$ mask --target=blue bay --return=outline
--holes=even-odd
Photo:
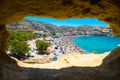
[[[120,45],[120,38],[119,37],[111,36],[80,36],[74,39],[73,40],[74,43],[79,47],[88,53],[95,52],[99,54],[101,53],[108,52],[112,50],[118,46],[119,43]]]

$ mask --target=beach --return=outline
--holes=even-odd
[[[93,67],[100,66],[104,58],[109,55],[109,52],[107,52],[103,54],[86,54],[88,55],[84,54],[77,54],[75,53],[67,54],[64,56],[60,57],[57,61],[53,61],[49,63],[43,64],[27,64],[19,62],[18,61],[19,66],[24,67],[38,68],[42,68],[45,69],[43,68],[54,69],[58,69],[68,67],[74,66],[83,67]]]
[[[75,37],[76,36],[60,36],[62,37],[53,39],[53,42],[50,44],[52,44],[51,48],[50,46],[51,52],[53,52],[57,54],[59,56],[63,54],[66,54],[75,53],[79,54],[81,52],[79,52],[81,49],[75,45],[72,41]],[[55,51],[56,52],[53,51],[54,49]]]
[[[37,62],[37,64],[24,64],[24,62],[21,66],[29,67],[38,68],[50,68],[57,69],[65,67],[76,66],[81,66],[85,67],[86,66],[93,67],[101,65],[103,59],[108,55],[109,55],[110,52],[106,52],[103,54],[97,54],[93,53],[87,54],[84,52],[71,41],[76,37],[74,36],[63,36],[59,38],[55,38],[51,40],[54,40],[51,42],[51,46],[48,48],[50,53],[49,55],[43,54],[45,55],[39,55],[38,56],[37,51],[34,50],[34,54],[33,52],[34,57],[28,59],[33,60],[31,59],[35,60],[42,61],[44,62]],[[36,48],[35,45],[35,41],[39,39],[36,39],[28,42],[30,45],[30,47],[35,49]],[[53,61],[55,60],[50,60],[55,56],[57,56],[57,60]],[[42,40],[41,38],[40,40]],[[62,50],[61,48],[62,46]]]
[[[32,40],[27,41],[30,46],[29,46],[31,49],[32,55],[34,56],[33,59],[37,59],[41,58],[41,59],[46,56],[47,60],[48,58],[51,59],[55,56],[58,58],[60,58],[60,57],[65,55],[68,54],[74,53],[79,54],[87,54],[84,52],[71,41],[77,36],[62,36],[58,38],[53,38],[51,37],[47,38],[49,37],[45,38],[39,38]],[[39,55],[36,49],[36,46],[35,41],[38,40],[46,40],[46,42],[48,38],[49,39],[52,41],[48,42],[51,44],[49,48],[48,46],[47,52],[51,53],[49,55],[43,54],[45,55]]]
[[[103,63],[103,59],[105,59],[109,54],[110,56],[110,52],[106,52],[102,54],[100,54],[92,53],[88,54],[83,51],[72,42],[72,41],[76,36],[63,36],[59,38],[49,38],[52,39],[50,43],[51,43],[51,45],[48,49],[48,50],[50,53],[49,55],[43,54],[45,55],[41,55],[37,53],[35,41],[38,40],[43,40],[42,38],[38,38],[27,42],[30,44],[31,51],[33,51],[33,53],[34,57],[30,57],[28,61],[28,62],[35,61],[37,62],[34,64],[30,64],[23,62],[25,61],[20,61],[15,58],[13,58],[17,63],[19,66],[23,68],[23,70],[20,75],[22,75],[22,78],[27,79],[32,77],[33,80],[37,78],[36,77],[39,79],[41,79],[41,75],[44,76],[45,80],[49,75],[51,79],[51,75],[53,80],[53,75],[56,79],[56,76],[61,78],[62,77],[63,79],[60,80],[64,80],[64,76],[66,76],[68,74],[69,76],[76,77],[76,73],[79,77],[79,74],[82,74],[81,78],[84,74],[89,75],[96,75],[97,74],[104,75],[102,74],[106,75],[106,74],[110,76],[111,75],[114,73],[115,75],[115,72],[110,70],[111,69],[102,68],[98,66],[101,66]],[[57,56],[57,60],[53,60],[54,56]],[[59,48],[62,47],[62,49]],[[65,74],[66,72],[67,74]],[[68,80],[70,80],[69,78]],[[108,74],[109,73],[111,74]],[[29,76],[30,75],[32,76]]]

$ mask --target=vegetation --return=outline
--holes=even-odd
[[[47,37],[47,34],[44,34],[41,36],[46,37]]]
[[[31,62],[33,61],[29,62],[23,62],[25,63],[32,64],[36,64],[36,62]]]
[[[52,31],[51,34],[52,36],[56,35],[56,32]]]
[[[19,58],[17,59],[24,58],[26,57],[26,53],[31,49],[28,47],[30,45],[26,44],[28,43],[24,41],[12,40],[9,42],[9,49],[13,55],[13,56]],[[15,53],[16,53],[16,54],[15,55]]]
[[[18,59],[27,57],[26,56],[26,52],[27,54],[30,49],[29,46],[26,41],[31,38],[37,37],[35,36],[37,35],[29,32],[22,32],[14,31],[10,31],[11,38],[10,39],[8,43],[8,50],[11,51],[11,52],[13,56],[18,58]]]
[[[50,46],[50,43],[47,42],[42,40],[37,40],[36,42],[36,46],[38,50],[42,51],[46,51],[48,49],[46,48]]]
[[[10,31],[11,38],[9,39],[12,40],[25,41],[26,41],[31,38],[35,38],[37,35],[38,34],[34,34],[30,32],[24,32],[14,31]]]

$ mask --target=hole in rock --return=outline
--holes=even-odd
[[[92,64],[92,60],[94,63],[96,58],[97,60],[96,55],[92,56],[93,54],[97,54],[99,57],[105,53],[107,54],[108,53],[115,48],[120,44],[120,38],[116,37],[112,34],[112,30],[110,27],[110,25],[103,21],[101,21],[96,18],[72,18],[60,20],[55,19],[51,18],[28,16],[26,17],[25,17],[23,21],[19,22],[15,22],[8,24],[7,23],[7,28],[10,33],[11,37],[9,41],[8,42],[8,46],[7,51],[8,55],[9,55],[18,59],[25,63],[32,64],[42,64],[49,63],[63,59],[65,63],[70,63],[74,64],[74,61],[71,59],[73,58],[74,59],[77,61],[75,62],[79,61],[79,55],[83,54],[81,59],[85,61],[87,58],[89,62],[90,61],[91,61],[90,64],[87,64],[87,62],[75,64],[75,65],[88,66],[95,66],[100,65],[102,61],[103,57],[98,60],[99,61],[101,61],[100,63]],[[65,59],[67,58],[64,56],[71,56],[73,57],[71,58]],[[92,54],[88,56],[87,55],[87,54]]]
[[[97,78],[100,76],[102,76],[104,80],[105,77],[103,77],[103,73],[108,75],[108,76],[112,75],[110,73],[114,74],[117,72],[113,71],[112,72],[107,68],[100,68],[105,65],[106,58],[107,59],[109,59],[109,55],[111,50],[115,48],[120,44],[120,38],[117,37],[112,34],[112,30],[110,27],[110,25],[102,21],[100,21],[96,18],[73,18],[61,20],[50,18],[28,16],[26,17],[25,17],[23,21],[19,22],[14,22],[6,25],[9,32],[11,36],[9,41],[8,42],[8,46],[6,50],[7,54],[11,57],[14,57],[18,64],[23,69],[19,75],[25,78],[33,80],[36,78],[37,79],[51,79],[51,77],[56,79],[58,78],[59,80],[60,76],[64,76],[64,78],[67,78],[66,80],[75,79],[74,77],[69,78],[66,77],[70,77],[71,73],[74,73],[77,77],[78,79],[82,76],[78,74],[84,74],[89,75],[90,72],[90,74],[94,75],[98,74]],[[63,77],[60,79],[63,80]],[[89,73],[85,73],[85,72],[89,72]]]

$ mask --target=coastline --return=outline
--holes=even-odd
[[[51,63],[55,61],[57,61],[62,58],[66,56],[67,58],[67,55],[73,55],[74,52],[74,55],[78,55],[78,56],[79,58],[83,53],[83,55],[87,55],[85,54],[90,55],[91,53],[91,55],[95,54],[96,55],[105,55],[103,54],[107,55],[104,53],[110,53],[110,51],[108,52],[106,52],[99,54],[95,52],[88,53],[85,51],[81,49],[83,48],[78,47],[73,41],[74,39],[81,36],[82,35],[79,35],[75,36],[62,36],[58,38],[52,38],[54,39],[50,42],[51,44],[51,45],[48,49],[48,50],[50,54],[48,55],[44,54],[44,55],[35,54],[38,52],[36,51],[33,53],[34,57],[29,59],[33,59],[34,62],[34,60],[37,61],[37,64],[46,64]],[[35,40],[29,42],[30,43],[32,47],[30,48],[35,48]],[[57,56],[57,60],[53,60],[55,56],[56,58]],[[40,38],[36,39],[36,40],[41,39],[42,41],[42,38]],[[78,53],[79,54],[81,55],[79,56]],[[43,62],[40,62],[41,61]]]
[[[37,54],[39,53],[35,50],[36,48],[35,41],[38,40],[42,40],[44,39],[40,38],[34,40],[28,41],[28,44],[30,44],[31,51],[33,56],[35,56],[33,58],[29,58],[28,60],[23,61],[25,62],[29,62],[29,60],[29,59],[35,61],[34,60],[34,59],[38,60],[37,63],[40,64],[41,64],[40,60],[41,61],[44,61],[42,63],[47,63],[52,62],[52,60],[56,55],[57,59],[58,59],[63,56],[69,54],[74,53],[79,54],[83,54],[84,52],[71,41],[75,38],[77,37],[75,36],[63,36],[59,38],[53,38],[53,41],[49,43],[51,43],[51,44],[50,48],[49,46],[47,50],[50,54],[49,55],[43,54],[44,55]],[[34,52],[33,50],[34,48]]]
[[[95,39],[93,38],[94,37],[94,35],[85,35],[85,38],[84,38],[84,36],[78,36],[77,37],[73,39],[73,41],[75,45],[81,48],[82,51],[84,51],[86,54],[90,54],[90,53],[96,53],[96,54],[104,54],[105,52],[111,52],[113,49],[116,48],[117,46],[120,46],[120,44],[117,43],[120,43],[120,42],[117,41],[116,43],[112,43],[113,45],[112,47],[109,48],[107,48],[108,46],[107,45],[111,46],[112,45],[106,44],[106,43],[109,43],[109,41],[106,42],[106,41],[104,41],[102,43],[103,46],[106,46],[103,48],[103,51],[102,50],[100,51],[100,49],[102,49],[101,46],[98,49],[96,45],[101,45],[101,43],[99,44],[99,42],[98,39],[100,40],[103,40],[104,39],[104,36],[102,36],[100,38],[96,38],[96,36],[95,36]],[[88,49],[88,47],[87,48],[82,46],[83,46],[86,46],[85,44],[87,44],[88,43],[89,46],[92,46],[91,44],[95,44],[95,45],[92,45],[96,47],[96,50],[94,51],[94,49],[91,47],[91,49],[93,49],[93,50]],[[111,36],[108,36],[107,38],[105,38],[105,40],[107,40],[110,39],[110,42],[112,40],[112,42],[115,42],[115,41],[113,41],[113,40],[116,40],[116,38],[114,39],[115,38],[111,39]],[[79,38],[79,37],[83,37],[82,39],[80,39],[81,40],[81,43],[79,43],[79,45],[77,43],[79,41],[79,39],[75,41],[75,39]],[[93,43],[93,39],[95,40],[98,41],[98,43],[97,43],[94,41]],[[92,39],[88,40],[87,38],[92,38]],[[86,38],[86,36],[88,36],[88,37]],[[82,40],[85,39],[85,41]],[[85,43],[85,44],[82,44],[82,43]],[[89,37],[89,36],[91,36],[91,37]],[[102,39],[100,39],[102,37]],[[103,45],[104,43],[105,45]],[[83,46],[80,45],[83,45]],[[86,49],[84,50],[84,49]],[[105,36],[106,37],[106,36]],[[113,36],[112,36],[113,37]],[[90,41],[91,40],[91,41]],[[90,41],[90,42],[89,42]],[[91,43],[90,43],[91,42]],[[95,42],[95,43],[94,42]],[[113,47],[114,46],[114,47]],[[88,50],[87,50],[88,49]],[[98,50],[98,51],[97,51]]]
[[[117,45],[120,47],[120,44]]]
[[[60,57],[60,59],[59,57],[57,61],[53,61],[49,63],[41,64],[30,64],[22,63],[21,61],[17,61],[19,66],[24,67],[35,68],[50,69],[59,69],[69,67],[75,66],[80,67],[93,67],[100,66],[102,63],[104,58],[110,54],[110,53],[107,52],[103,54],[86,54],[88,55],[84,54],[77,54],[75,53],[67,54],[63,56]]]
[[[59,38],[54,38],[53,42],[54,41],[55,42],[50,43],[52,44],[50,48],[50,53],[52,53],[58,56],[59,56],[72,53],[72,52],[76,52],[77,50],[75,48],[79,49],[78,48],[77,46],[73,44],[72,39],[75,37],[67,36],[63,36]]]

